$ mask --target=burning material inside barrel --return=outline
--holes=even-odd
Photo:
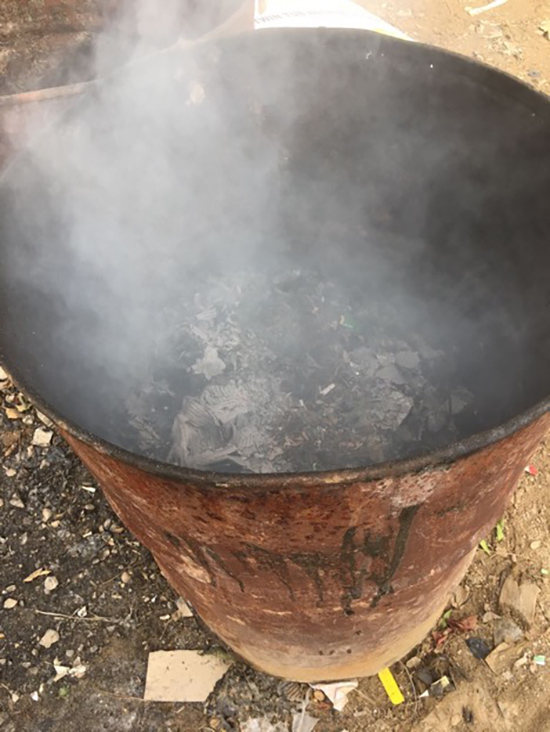
[[[362,466],[403,457],[454,442],[461,436],[457,421],[473,402],[473,395],[452,378],[446,353],[431,348],[419,335],[400,326],[400,313],[391,299],[375,298],[357,288],[325,277],[321,271],[302,269],[291,272],[283,271],[267,274],[251,268],[207,277],[196,285],[196,290],[166,314],[167,334],[158,350],[170,363],[156,363],[150,383],[139,392],[134,392],[127,404],[140,452],[186,467],[231,472],[288,472]]]

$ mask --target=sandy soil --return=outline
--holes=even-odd
[[[208,653],[226,654],[195,618],[180,619],[175,598],[148,553],[121,527],[83,467],[56,435],[48,447],[31,446],[34,430],[45,425],[11,387],[0,392],[0,627],[0,731],[5,732],[123,732],[239,730],[246,718],[264,716],[288,722],[293,703],[278,681],[255,672],[236,662],[207,705],[155,704],[142,701],[148,652],[159,649],[201,649]],[[443,732],[457,730],[528,732],[550,731],[550,669],[533,663],[534,655],[550,657],[550,547],[550,443],[548,439],[533,459],[538,475],[526,474],[503,521],[504,537],[488,536],[487,552],[479,550],[447,622],[476,616],[477,628],[465,633],[456,628],[437,649],[433,635],[392,669],[407,701],[393,708],[377,678],[363,679],[342,713],[321,702],[310,706],[310,712],[320,719],[315,732]],[[534,0],[511,0],[497,9],[472,17],[458,0],[414,0],[384,3],[362,0],[363,4],[420,41],[436,44],[498,66],[548,93],[550,78],[550,42],[538,28],[550,15],[550,4]],[[498,599],[505,577],[535,581],[541,590],[532,627],[521,627],[525,638],[513,645],[509,660],[497,675],[471,653],[465,640],[476,636],[492,647],[497,620],[487,613],[501,614]],[[433,679],[447,674],[455,688],[442,699],[420,697],[427,672]],[[60,639],[48,649],[38,643],[47,630],[56,630]],[[20,74],[2,88],[27,88],[31,75]],[[55,682],[54,663],[77,671]],[[9,419],[6,409],[21,408],[17,419]],[[11,609],[3,608],[7,598],[18,601]],[[26,582],[36,569],[48,572]]]

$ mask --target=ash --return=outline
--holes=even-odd
[[[159,340],[155,367],[148,383],[131,395],[126,404],[138,452],[185,467],[226,472],[276,473],[356,467],[407,457],[454,442],[460,437],[459,421],[473,403],[473,394],[450,379],[446,355],[423,342],[419,336],[398,325],[404,318],[386,298],[368,298],[356,288],[339,285],[314,270],[281,271],[269,276],[254,269],[211,276],[195,285],[195,292],[162,315],[169,334]]]

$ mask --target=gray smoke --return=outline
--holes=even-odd
[[[196,302],[226,274],[232,283],[240,272],[262,272],[262,280],[288,283],[309,268],[336,289],[339,298],[357,291],[362,312],[380,313],[381,304],[397,314],[386,335],[403,343],[404,333],[422,333],[421,342],[447,355],[435,380],[452,388],[459,366],[471,395],[486,394],[483,415],[473,406],[457,437],[494,424],[513,413],[524,398],[520,388],[512,403],[502,405],[499,395],[517,381],[523,304],[501,284],[513,281],[512,265],[479,245],[517,225],[511,210],[489,226],[483,216],[498,195],[503,202],[526,196],[522,181],[503,181],[502,145],[490,140],[477,144],[474,137],[486,124],[475,115],[478,102],[492,110],[491,95],[473,86],[465,94],[460,126],[444,85],[435,81],[412,85],[406,62],[388,60],[383,42],[366,34],[363,48],[355,33],[314,42],[314,31],[296,43],[294,34],[265,31],[265,42],[237,39],[182,48],[175,45],[186,22],[180,0],[163,3],[144,0],[123,4],[96,46],[96,74],[107,78],[81,99],[54,130],[42,132],[13,177],[8,217],[20,243],[7,254],[12,292],[24,289],[29,300],[25,338],[35,345],[21,346],[20,360],[34,351],[40,364],[29,372],[39,391],[65,416],[116,443],[130,447],[123,411],[135,392],[154,380],[157,364],[171,365],[170,332],[183,302]],[[228,287],[220,313],[243,301],[251,332],[269,324],[269,315],[256,313],[257,299],[246,305],[246,293]],[[304,331],[289,329],[273,358],[303,357]],[[505,144],[514,158],[524,141],[519,116],[511,113]],[[198,2],[187,35],[197,37],[214,23],[211,7],[202,14]],[[501,360],[496,343],[508,357],[495,379],[487,376]],[[195,375],[204,353],[194,355],[186,372]],[[107,73],[123,61],[129,65],[125,71]],[[222,359],[207,348],[215,365]],[[350,342],[350,352],[366,344]],[[230,2],[216,19],[229,14]],[[483,169],[475,158],[483,152]]]

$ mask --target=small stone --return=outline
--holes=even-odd
[[[417,656],[413,656],[412,658],[408,659],[408,660],[405,665],[409,670],[413,670],[417,668],[421,665],[421,659]]]
[[[75,652],[73,649],[70,649],[66,650],[65,654],[67,658],[71,658],[74,656]]]
[[[6,468],[5,471],[6,476],[10,478],[15,476],[16,475],[16,471],[12,468]]]
[[[12,584],[7,587],[6,588],[6,592],[9,593],[15,592],[16,588],[16,585]]]
[[[495,621],[494,629],[493,630],[495,647],[504,642],[510,645],[512,645],[520,641],[523,637],[523,632],[513,620],[505,617],[506,618],[500,618]]]
[[[454,715],[451,719],[451,725],[452,727],[456,727],[460,725],[462,721],[462,719],[461,715]]]
[[[531,542],[530,547],[532,550],[536,550],[540,548],[542,543],[540,540],[536,540],[536,541]]]
[[[48,576],[44,581],[44,593],[48,594],[55,590],[58,587],[59,583],[58,579],[54,576]]]
[[[48,629],[39,641],[39,645],[43,646],[44,648],[49,649],[53,645],[59,641],[60,637],[58,632],[52,629]]]
[[[30,694],[30,697],[33,701],[37,702],[39,699],[39,695],[38,691],[34,691]]]
[[[321,702],[325,701],[326,697],[324,693],[320,690],[315,690],[313,694],[314,699],[319,702]]]
[[[8,379],[8,375],[6,371],[0,366],[0,381],[6,380]]]
[[[491,611],[487,611],[482,617],[482,623],[486,624],[490,622],[495,621],[501,618],[501,616]]]
[[[15,492],[9,502],[11,506],[18,508],[24,509],[26,507],[25,506],[20,496],[16,493]]]
[[[52,515],[52,511],[48,508],[44,508],[43,510],[42,508],[42,520],[45,524],[48,522]]]
[[[19,601],[13,598],[8,598],[4,601],[3,605],[3,609],[12,609],[17,606],[18,602]]]
[[[121,575],[121,582],[124,584],[128,584],[126,583],[130,582],[131,578],[130,574],[128,572],[124,571]]]

